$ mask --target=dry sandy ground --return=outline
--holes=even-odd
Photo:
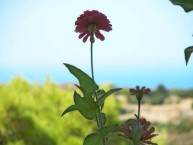
[[[175,122],[177,123],[180,119],[182,117],[189,117],[193,118],[193,111],[192,107],[193,99],[189,99],[189,98],[180,100],[176,97],[170,97],[175,101],[173,101],[168,104],[159,105],[155,105],[145,104],[141,105],[141,116],[148,118],[149,121],[154,122],[167,123],[172,121],[173,123]],[[137,105],[129,104],[124,104],[124,109],[129,112],[132,112],[120,116],[120,120],[128,120],[126,119],[131,118],[135,117],[133,115],[134,113],[137,114]],[[121,100],[121,96],[118,96],[119,100]],[[125,102],[124,100],[121,101]]]

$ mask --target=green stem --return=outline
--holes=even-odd
[[[103,127],[102,121],[101,112],[98,100],[98,97],[96,93],[94,93],[96,100],[98,108],[97,106],[99,114],[99,116],[96,116],[97,124],[99,129]],[[94,69],[93,64],[93,42],[91,42],[91,71],[93,81],[94,79],[94,70],[93,67]]]
[[[93,43],[91,41],[91,70],[92,78],[94,81],[94,77],[93,64]],[[95,116],[98,128],[100,128],[100,123],[97,115]]]
[[[99,114],[99,116],[96,115],[96,120],[98,128],[99,129],[101,129],[103,126],[101,112],[100,105],[98,99],[97,93],[95,92],[94,94],[96,99],[98,112]],[[93,81],[94,79],[94,70],[93,67],[94,69],[93,64],[93,43],[91,40],[91,71]],[[106,139],[104,136],[103,141],[103,145],[106,145]],[[92,37],[95,37],[93,35],[95,34],[92,34]]]
[[[93,62],[93,42],[91,42],[91,68],[92,78],[94,81],[94,75]]]
[[[140,105],[140,100],[138,100],[138,114],[137,119],[138,117],[138,123],[139,125],[140,117],[140,107],[141,103]]]
[[[100,125],[99,120],[96,114],[95,116],[98,129],[99,127],[100,129]]]

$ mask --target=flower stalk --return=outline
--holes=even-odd
[[[139,125],[140,115],[141,103],[141,102],[142,101],[138,100],[138,113],[137,117],[138,123]]]
[[[98,111],[99,115],[97,116],[96,114],[96,119],[98,127],[100,130],[103,126],[101,114],[100,104],[99,103],[97,93],[94,93],[94,94],[97,104]],[[94,72],[93,57],[93,42],[91,41],[91,70],[92,78],[95,82],[94,77]],[[93,34],[92,36],[91,34],[91,39],[92,39]]]
[[[94,81],[94,73],[93,60],[93,42],[91,40],[91,70],[92,78]]]

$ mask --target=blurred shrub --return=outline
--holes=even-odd
[[[192,123],[193,125],[193,120],[190,118],[181,118],[178,123],[171,123],[173,122],[166,123],[154,123],[154,126],[157,126],[158,129],[167,129],[168,133],[188,133],[192,131],[193,131],[193,128]]]
[[[164,103],[164,99],[169,96],[168,90],[163,86],[165,85],[159,85],[156,90],[151,92],[148,96],[149,97],[144,97],[144,102],[146,102],[152,104],[163,104]]]
[[[95,130],[96,125],[92,121],[88,121],[83,118],[78,112],[72,112],[68,114],[63,117],[60,117],[61,113],[70,105],[73,104],[73,92],[74,88],[69,85],[63,86],[59,86],[54,83],[48,77],[42,86],[37,83],[31,84],[27,81],[21,78],[16,78],[8,84],[4,85],[0,85],[0,131],[2,136],[0,139],[3,139],[5,145],[82,145],[84,138],[90,133]],[[160,129],[162,134],[156,139],[159,145],[169,144],[165,141],[170,140],[164,136],[171,134],[173,134],[176,132],[180,134],[182,133],[191,132],[193,122],[185,120],[177,124],[155,124],[156,128]],[[119,114],[119,110],[121,109],[121,105],[116,101],[114,96],[110,96],[105,104],[104,111],[107,115],[108,120],[107,124],[112,124],[117,123]],[[161,104],[166,97],[171,93],[173,93],[176,91],[169,91],[163,86],[159,86],[157,89],[152,91],[150,95],[144,97],[144,103]],[[130,143],[124,139],[119,137],[115,134],[109,141],[109,145],[129,145]],[[101,87],[106,91],[112,87],[111,85],[105,85]],[[136,101],[135,96],[129,96],[129,101],[134,102]],[[128,90],[124,89],[121,93],[125,93],[128,97],[129,93]],[[123,112],[126,110],[122,110]]]
[[[156,126],[156,129],[159,135],[155,140],[159,145],[192,145],[193,141],[192,134],[193,136],[193,128],[192,123],[193,125],[193,120],[190,118],[181,118],[178,123],[172,123],[174,122],[166,123],[155,123],[152,125]]]
[[[172,89],[171,91],[170,89],[170,94],[178,96],[182,98],[186,98],[190,97],[193,98],[193,89],[181,90],[183,89]]]
[[[192,108],[193,111],[193,102],[191,106]]]
[[[68,114],[63,117],[60,117],[61,113],[70,105],[73,104],[73,90],[66,87],[63,88],[59,87],[48,78],[47,78],[42,86],[36,83],[32,85],[32,84],[21,78],[16,78],[9,83],[10,84],[0,86],[0,129],[4,141],[4,145],[82,145],[84,137],[92,132],[95,128],[95,124],[93,122],[85,120],[78,112],[72,112]],[[117,122],[118,118],[118,108],[120,107],[115,100],[116,99],[112,96],[107,99],[107,101],[105,105],[104,112],[108,114],[108,124],[113,124]],[[115,141],[112,137],[112,141],[111,145],[115,145],[119,143],[119,141]],[[111,86],[104,86],[104,90],[106,90]],[[124,145],[124,141],[120,144]]]

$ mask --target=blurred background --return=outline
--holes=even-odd
[[[191,57],[188,66],[185,65],[184,53],[184,49],[193,44],[193,39],[192,35],[193,31],[193,12],[185,13],[181,7],[172,5],[170,1],[156,1],[152,0],[140,1],[123,0],[119,1],[114,0],[110,1],[98,0],[95,3],[88,0],[83,0],[79,2],[75,0],[35,0],[31,1],[19,0],[1,0],[0,3],[0,137],[0,143],[7,145],[38,145],[42,144],[47,145],[81,145],[85,136],[90,133],[95,129],[95,124],[85,120],[80,116],[78,112],[73,112],[61,118],[60,116],[64,109],[73,103],[73,92],[76,88],[72,85],[79,83],[68,71],[62,63],[68,63],[78,67],[90,75],[90,46],[89,42],[84,43],[78,39],[78,34],[74,33],[75,26],[74,24],[78,16],[86,10],[97,10],[105,14],[111,22],[113,30],[107,33],[102,31],[105,37],[104,43],[97,39],[94,45],[94,69],[96,82],[105,90],[115,87],[121,87],[125,89],[113,95],[108,99],[105,107],[105,111],[108,115],[108,124],[112,124],[118,121],[123,121],[129,118],[133,118],[137,108],[135,98],[130,95],[128,89],[137,85],[149,87],[152,91],[149,95],[144,97],[142,108],[142,115],[152,122],[156,128],[156,132],[160,135],[154,140],[160,145],[193,145],[193,83],[192,79],[193,69],[193,60]],[[122,145],[129,144],[123,139],[121,139],[114,135],[111,140],[111,145],[118,144]]]

